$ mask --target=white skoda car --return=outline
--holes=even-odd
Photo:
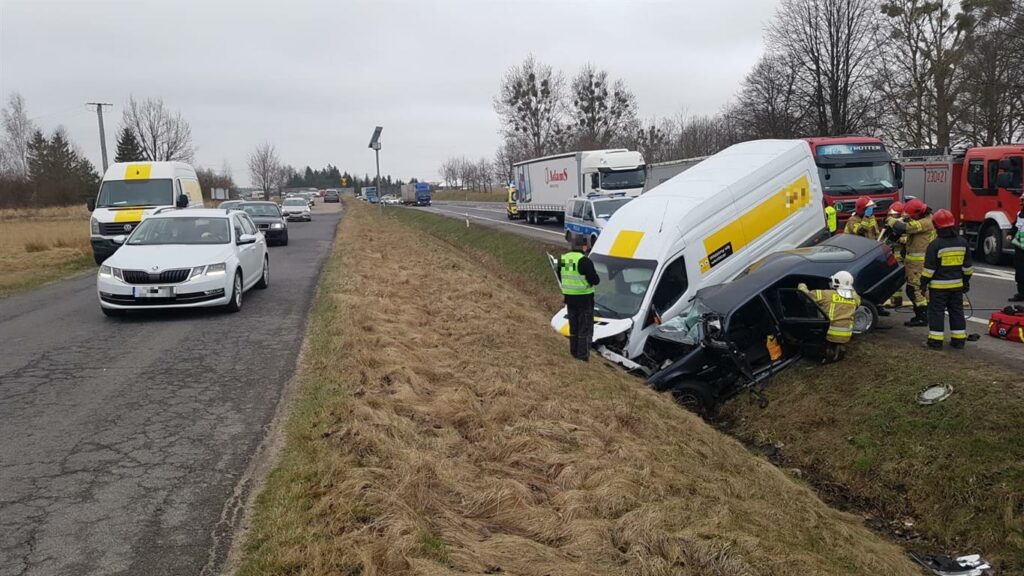
[[[97,290],[102,311],[109,316],[123,315],[128,310],[220,306],[233,313],[241,308],[244,292],[254,287],[262,289],[269,285],[269,262],[265,239],[245,212],[220,209],[163,209],[144,219],[128,237],[120,236],[113,240],[122,246],[100,266],[97,278]]]

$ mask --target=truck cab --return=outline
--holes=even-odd
[[[856,201],[862,195],[872,199],[876,205],[874,217],[881,222],[884,218],[890,205],[900,199],[900,189],[902,185],[902,171],[879,139],[865,136],[806,138],[813,153],[823,188],[825,202],[836,209],[840,231],[844,227],[847,220],[853,215]]]
[[[187,207],[203,207],[203,197],[196,173],[192,166],[181,162],[133,162],[129,163],[114,163],[106,170],[97,197],[88,201],[88,207],[92,214],[90,221],[90,236],[95,262],[100,264],[121,246],[113,241],[114,237],[129,234],[146,217],[160,208],[177,205],[181,195],[187,197]]]

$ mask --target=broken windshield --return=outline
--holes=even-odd
[[[599,285],[595,287],[595,305],[599,314],[611,318],[621,319],[633,317],[640,308],[645,296],[657,265],[656,261],[625,259],[591,253],[590,258],[600,279]]]

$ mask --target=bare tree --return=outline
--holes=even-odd
[[[248,165],[252,184],[265,191],[268,199],[272,191],[279,188],[282,167],[274,145],[268,142],[257,146],[248,156]]]
[[[741,129],[745,136],[753,139],[760,138],[795,138],[803,132],[803,125],[807,110],[801,101],[798,86],[799,72],[796,66],[782,55],[774,54],[765,54],[759,61],[743,81],[736,109],[737,119],[742,125]]]
[[[638,127],[636,98],[626,87],[622,80],[610,81],[606,71],[596,69],[592,64],[586,64],[571,83],[572,103],[571,107],[572,127],[575,144],[578,149],[597,149],[610,147],[614,141],[623,142],[628,136],[630,131]]]
[[[633,132],[633,139],[628,146],[642,153],[644,160],[650,163],[672,160],[672,151],[673,143],[677,138],[677,126],[672,120],[667,118],[659,121],[653,119],[637,126]]]
[[[126,104],[122,116],[122,125],[132,130],[140,144],[147,160],[156,161],[168,161],[172,160],[191,161],[193,153],[191,130],[189,125],[178,112],[171,112],[160,98],[138,101],[132,95]]]
[[[871,119],[872,107],[870,65],[878,48],[873,35],[878,19],[875,0],[782,0],[767,35],[770,52],[781,55],[798,70],[802,105],[810,111],[811,129],[818,135],[837,135],[861,131]]]
[[[529,154],[536,157],[552,152],[559,145],[564,129],[565,108],[564,95],[564,79],[560,73],[553,72],[551,67],[538,63],[531,54],[521,65],[511,67],[502,79],[499,95],[495,98],[494,107],[501,119],[503,132],[507,139],[522,141]]]
[[[19,93],[15,92],[9,95],[7,107],[0,111],[0,119],[3,125],[4,139],[0,146],[4,150],[1,156],[4,161],[0,165],[0,172],[19,178],[26,178],[28,174],[29,143],[36,129],[33,123],[28,117],[24,99]]]
[[[961,92],[963,117],[960,128],[953,126],[954,139],[972,145],[992,145],[1013,142],[1019,137],[1024,129],[1024,80],[1018,72],[1024,53],[1024,0],[1014,2],[995,2],[989,10],[980,11],[977,25],[963,61],[964,80]]]

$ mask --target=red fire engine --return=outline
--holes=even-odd
[[[900,198],[901,175],[900,168],[878,138],[863,136],[843,136],[807,138],[819,170],[825,201],[836,209],[840,231],[853,213],[856,201],[860,196],[868,196],[876,203],[875,216],[881,222],[892,203]]]
[[[933,210],[948,208],[957,219],[961,232],[977,251],[979,257],[991,264],[997,264],[1004,254],[1012,253],[1012,248],[1006,240],[1011,225],[1015,222],[1023,186],[1024,144],[968,148],[964,150],[907,150],[903,152],[904,194],[922,199]]]

